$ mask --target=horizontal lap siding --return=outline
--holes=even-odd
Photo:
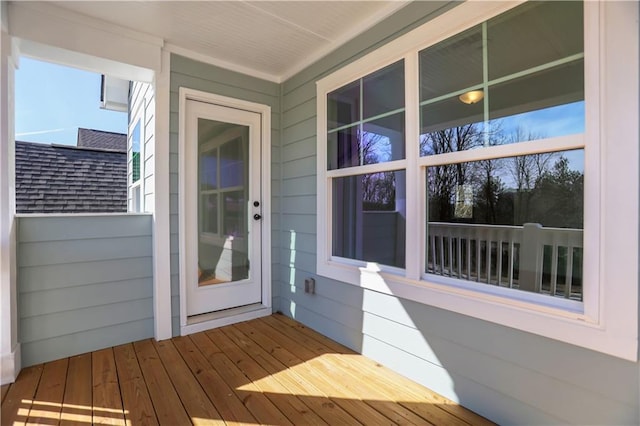
[[[280,305],[283,313],[433,389],[500,423],[509,424],[638,424],[639,365],[566,344],[391,296],[367,290],[316,275],[316,155],[325,155],[316,151],[316,81],[429,19],[451,6],[416,1],[389,18],[283,83],[282,146],[282,187],[281,200],[282,222],[280,253]],[[304,279],[308,277],[316,278],[316,295],[304,294]]]
[[[103,215],[89,216],[76,215],[72,216],[18,217],[18,278],[19,328],[23,367],[146,338],[153,337],[152,240],[150,215]]]
[[[271,284],[279,281],[279,255],[276,251],[279,246],[280,180],[280,85],[206,64],[173,54],[171,58],[170,129],[170,180],[171,266],[172,324],[173,335],[179,335],[180,302],[179,297],[179,203],[179,88],[183,87],[271,106],[271,123],[272,127],[271,138],[272,147],[271,151],[272,163],[271,187],[272,195],[272,244],[274,248],[272,252],[272,277],[263,277],[264,285],[272,285],[272,302],[275,311],[279,307],[278,286]]]

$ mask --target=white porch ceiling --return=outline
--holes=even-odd
[[[52,1],[48,3],[70,11],[161,38],[177,53],[184,50],[192,52],[200,59],[208,58],[212,62],[228,68],[276,81],[282,81],[406,5],[408,1],[236,1]]]

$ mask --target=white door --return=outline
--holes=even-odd
[[[261,302],[262,286],[260,249],[261,245],[261,142],[261,114],[193,100],[186,100],[186,126],[185,151],[187,168],[185,174],[186,184],[185,197],[186,269],[187,317]]]

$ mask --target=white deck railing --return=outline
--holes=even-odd
[[[579,229],[546,228],[534,223],[528,223],[521,226],[510,226],[429,222],[427,232],[427,273],[552,295],[582,301],[582,251],[583,231]]]

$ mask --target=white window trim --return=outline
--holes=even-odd
[[[489,286],[466,284],[450,285],[454,280],[430,275],[422,281],[425,227],[420,218],[424,218],[424,194],[420,194],[420,179],[407,179],[407,197],[406,270],[400,270],[331,256],[332,220],[331,178],[339,176],[372,172],[388,168],[388,164],[327,171],[326,94],[403,58],[405,62],[406,118],[407,140],[419,140],[418,81],[418,51],[516,6],[513,2],[494,3],[466,2],[317,82],[317,168],[318,172],[317,269],[318,274],[354,285],[456,312],[633,361],[638,361],[638,205],[639,198],[638,157],[638,28],[632,17],[638,15],[637,4],[613,2],[585,2],[585,131],[583,135],[554,138],[539,142],[530,142],[540,151],[586,147],[585,156],[584,271],[584,304]],[[407,176],[418,176],[430,162],[442,163],[447,157],[435,159],[419,156],[417,145],[408,143],[406,164]],[[481,155],[487,158],[500,157],[522,151],[525,143],[483,149]],[[478,156],[477,152],[455,154]]]

